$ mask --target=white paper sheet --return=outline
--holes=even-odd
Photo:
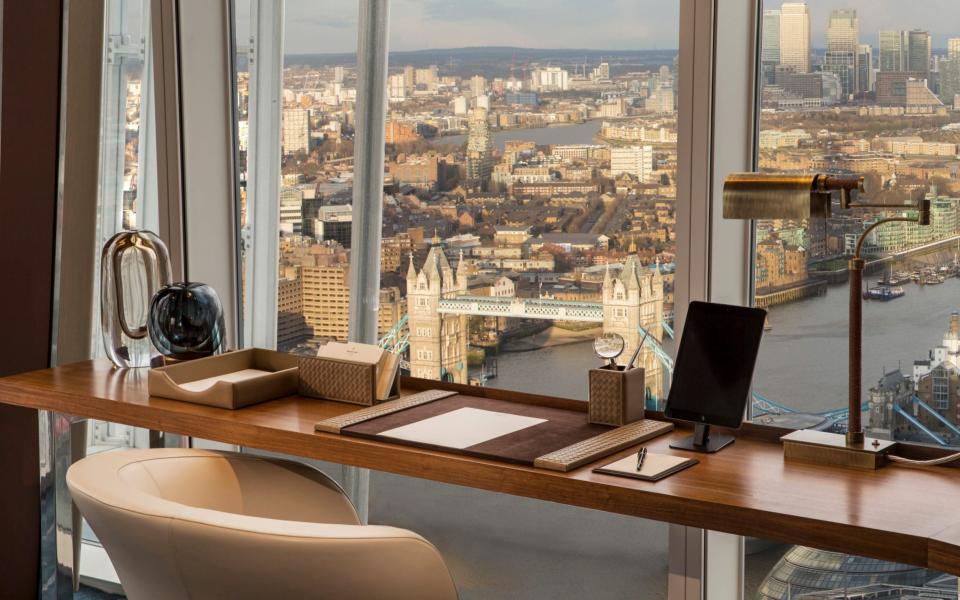
[[[466,407],[383,432],[379,435],[443,447],[462,449],[545,422],[545,419],[536,418],[484,410]]]
[[[245,369],[237,371],[208,378],[178,384],[180,388],[193,392],[201,392],[207,390],[220,381],[235,382],[241,381],[270,373],[270,371],[255,369]]]

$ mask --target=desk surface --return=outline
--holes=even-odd
[[[314,432],[315,422],[357,409],[353,405],[294,396],[232,411],[147,396],[146,371],[116,371],[102,360],[0,378],[0,402],[97,419],[493,491],[719,531],[778,540],[924,566],[956,574],[960,573],[960,470],[890,466],[875,472],[783,461],[780,443],[745,436],[717,455],[696,455],[701,464],[655,483],[592,473],[593,468],[636,451],[635,447],[566,474],[377,441]],[[651,451],[687,456],[694,454],[668,449],[669,441],[689,433],[679,430],[646,443]],[[585,403],[517,395],[518,400],[585,409]],[[430,383],[430,387],[458,388],[468,393],[504,397],[505,392]]]

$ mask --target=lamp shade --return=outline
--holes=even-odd
[[[723,194],[723,218],[728,219],[799,219],[829,216],[830,204],[830,196],[818,189],[817,175],[792,175],[757,173],[734,173],[725,178]]]

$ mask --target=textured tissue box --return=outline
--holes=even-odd
[[[641,368],[635,368],[625,371],[607,366],[589,370],[589,396],[588,407],[589,423],[620,426],[645,418],[645,371]]]

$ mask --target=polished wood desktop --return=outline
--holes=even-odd
[[[701,463],[656,483],[593,473],[592,469],[637,451],[630,449],[567,473],[556,472],[377,441],[313,431],[318,421],[358,409],[356,405],[292,396],[237,410],[213,408],[148,396],[145,371],[117,371],[104,361],[89,361],[0,379],[0,402],[141,427],[442,482],[741,535],[760,537],[907,563],[960,575],[960,517],[955,508],[960,500],[960,470],[945,468],[915,468],[892,464],[876,472],[785,461],[776,431],[745,425],[736,443],[716,454],[695,454],[668,449],[670,441],[690,434],[682,428],[645,444],[653,452],[696,457]],[[406,379],[404,392],[441,387],[470,394],[586,411],[586,403],[524,394]]]

